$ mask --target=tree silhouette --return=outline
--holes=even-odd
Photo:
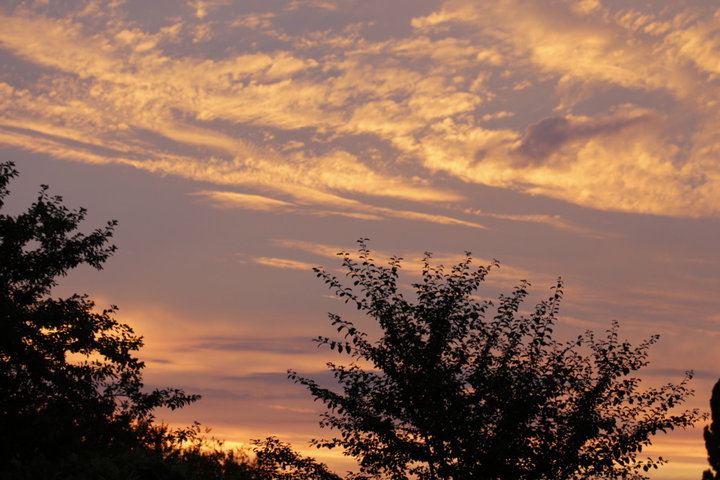
[[[308,457],[304,457],[296,452],[287,444],[280,442],[276,437],[267,437],[265,440],[254,440],[256,459],[255,466],[261,480],[342,480],[339,476],[331,472],[326,465]]]
[[[479,299],[476,295],[479,285],[496,265],[474,267],[470,253],[449,271],[430,265],[430,253],[425,256],[421,282],[413,285],[418,301],[408,301],[397,283],[402,258],[392,257],[387,266],[374,264],[364,238],[360,240],[358,260],[346,252],[339,253],[353,287],[346,287],[337,277],[320,268],[315,271],[337,297],[375,319],[382,331],[377,339],[336,314],[329,314],[339,338],[317,337],[317,342],[350,357],[349,365],[328,364],[339,385],[330,389],[291,370],[288,376],[305,387],[327,407],[320,424],[339,433],[333,438],[313,441],[319,447],[339,447],[359,461],[361,472],[369,478],[408,479],[518,479],[645,478],[644,472],[663,463],[664,459],[638,458],[654,433],[692,425],[698,418],[698,410],[674,411],[692,392],[687,386],[691,371],[678,383],[643,390],[631,373],[647,365],[647,350],[659,337],[653,336],[636,347],[619,339],[617,322],[600,338],[588,332],[567,343],[553,339],[553,330],[563,291],[559,280],[548,300],[538,303],[530,314],[519,314],[529,284],[523,281],[509,296],[500,296],[498,303]]]
[[[712,468],[703,472],[702,480],[716,480],[720,479],[720,379],[715,384],[713,388],[710,401],[711,411],[711,424],[705,427],[703,432],[704,436],[705,444],[708,455],[708,462]]]
[[[116,225],[114,221],[87,234],[77,231],[87,212],[83,209],[70,210],[62,204],[62,197],[48,195],[47,186],[43,186],[37,199],[26,212],[14,216],[0,213],[0,450],[3,460],[0,466],[0,478],[11,478],[84,478],[77,472],[63,470],[63,465],[71,470],[101,452],[113,448],[134,449],[144,444],[143,436],[153,432],[153,410],[159,407],[179,408],[199,398],[174,388],[144,391],[142,377],[143,363],[133,355],[142,345],[142,340],[130,327],[114,319],[115,306],[98,313],[93,302],[85,295],[73,295],[67,298],[52,298],[50,294],[58,279],[77,266],[86,264],[99,269],[116,248],[108,243]],[[0,163],[0,210],[9,194],[8,183],[18,174],[12,163]]]

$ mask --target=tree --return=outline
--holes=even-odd
[[[259,476],[259,480],[342,480],[339,476],[331,472],[325,464],[317,462],[314,458],[304,457],[296,452],[287,444],[280,442],[276,437],[268,437],[263,440],[254,440],[256,460],[255,466]]]
[[[61,471],[64,465],[87,463],[87,457],[112,448],[134,449],[143,445],[144,436],[152,433],[153,410],[159,407],[179,408],[199,398],[174,388],[145,391],[142,379],[144,363],[133,355],[142,345],[142,340],[129,326],[116,321],[114,306],[100,312],[86,295],[73,295],[67,298],[52,298],[50,294],[58,279],[82,263],[99,269],[116,248],[109,243],[116,221],[85,235],[77,230],[86,215],[85,209],[71,210],[63,205],[61,197],[48,195],[48,186],[42,186],[39,196],[26,212],[16,215],[0,214],[0,451],[4,460],[0,466],[0,478],[20,478],[22,471],[29,478],[45,478],[51,471],[56,478],[82,478],[79,474]],[[18,174],[12,163],[0,163],[0,210],[9,194],[8,183]],[[34,474],[30,465],[38,467]]]
[[[706,448],[708,455],[708,462],[712,468],[703,472],[703,480],[720,480],[720,379],[715,384],[713,388],[710,401],[712,422],[709,426],[705,426],[703,434]]]
[[[288,377],[303,385],[327,407],[320,424],[338,432],[333,438],[313,441],[319,447],[339,447],[359,461],[361,472],[370,478],[409,479],[527,479],[646,478],[643,472],[662,464],[665,460],[637,457],[655,433],[692,425],[699,417],[698,410],[675,411],[692,392],[687,385],[693,374],[689,371],[679,383],[641,390],[639,379],[629,375],[647,365],[647,350],[659,339],[656,335],[636,346],[619,339],[617,322],[600,338],[588,332],[567,343],[553,339],[553,330],[563,293],[562,280],[557,282],[549,299],[538,303],[530,315],[519,314],[530,284],[524,281],[496,303],[475,297],[481,282],[497,264],[475,267],[470,253],[449,271],[430,265],[431,254],[425,254],[421,283],[412,284],[418,298],[414,303],[405,298],[397,282],[402,258],[392,257],[387,266],[374,264],[364,238],[360,240],[358,261],[342,251],[343,264],[354,287],[347,287],[335,276],[322,269],[314,270],[336,296],[377,321],[382,332],[376,340],[352,322],[330,313],[330,319],[340,338],[317,337],[317,342],[350,357],[350,364],[327,363],[339,385],[329,388],[291,370]]]

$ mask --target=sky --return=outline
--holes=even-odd
[[[177,425],[197,420],[233,446],[273,434],[341,470],[352,467],[342,456],[308,448],[308,439],[329,434],[316,427],[321,406],[285,377],[288,368],[329,381],[323,363],[337,357],[313,345],[312,338],[333,333],[326,312],[344,314],[371,330],[373,325],[339,303],[310,270],[314,265],[340,271],[339,251],[355,249],[357,239],[366,236],[377,261],[397,254],[405,259],[403,282],[412,283],[423,251],[433,251],[436,262],[450,265],[470,250],[480,263],[501,262],[479,294],[493,297],[525,279],[532,283],[530,309],[562,275],[567,287],[557,335],[573,337],[589,328],[601,332],[617,319],[623,336],[638,342],[656,332],[662,336],[641,376],[648,385],[680,380],[684,371],[694,369],[696,395],[687,405],[705,409],[713,383],[720,377],[720,223],[720,8],[709,0],[383,0],[172,0],[6,1],[0,7],[0,161],[14,160],[21,175],[11,186],[10,209],[22,210],[34,197],[40,184],[47,184],[71,206],[89,208],[87,230],[117,218],[116,253],[101,273],[85,267],[67,277],[55,293],[88,292],[100,306],[119,305],[118,318],[145,336],[146,383],[181,387],[204,396],[198,404],[160,418]],[[700,427],[657,437],[650,452],[671,460],[652,479],[698,478],[706,464]]]

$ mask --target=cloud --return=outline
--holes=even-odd
[[[127,6],[97,7],[90,2],[56,16],[43,7],[4,8],[0,17],[0,45],[13,62],[0,84],[0,142],[78,162],[127,164],[148,171],[281,196],[297,206],[313,205],[317,212],[343,212],[350,216],[389,217],[479,228],[483,225],[447,214],[457,203],[467,208],[468,199],[447,187],[446,177],[560,199],[589,208],[677,216],[717,216],[720,212],[720,169],[716,161],[720,130],[715,123],[720,107],[712,93],[719,87],[717,36],[720,18],[712,6],[665,4],[665,8],[638,6],[615,7],[592,0],[557,2],[448,0],[435,9],[419,6],[392,13],[406,20],[392,35],[378,35],[380,18],[354,19],[344,4],[316,1],[287,3],[287,9],[242,7],[223,1],[194,1],[155,23],[128,16]],[[326,26],[296,21],[321,9],[333,18]],[[373,210],[363,212],[356,203],[359,196],[372,197]],[[379,206],[390,199],[419,205]],[[205,27],[210,35],[198,44],[196,33]]]
[[[231,24],[232,27],[244,27],[252,29],[256,29],[260,28],[267,29],[272,25],[272,20],[275,16],[275,14],[271,12],[266,12],[261,14],[247,14],[236,16]]]
[[[238,192],[214,191],[200,191],[192,194],[193,195],[204,197],[214,206],[220,208],[236,208],[240,207],[245,209],[267,211],[282,209],[295,206],[291,203],[279,200],[258,195],[237,193]]]
[[[718,215],[720,205],[713,196],[717,188],[714,181],[717,168],[704,161],[679,160],[686,151],[670,141],[674,120],[655,111],[631,105],[622,105],[609,115],[592,118],[584,116],[569,116],[544,122],[531,128],[524,139],[510,132],[503,136],[498,132],[472,130],[449,122],[442,130],[446,135],[426,139],[421,147],[428,151],[426,165],[438,171],[444,171],[468,181],[515,189],[529,193],[549,196],[591,208],[679,216]]]
[[[513,151],[521,155],[527,162],[536,163],[541,163],[551,155],[566,145],[578,141],[587,141],[594,138],[621,134],[629,127],[651,120],[648,114],[641,113],[633,116],[626,116],[622,115],[602,118],[550,117],[529,126],[524,137]]]
[[[339,215],[364,220],[382,220],[388,218],[396,218],[429,222],[444,225],[454,225],[482,229],[487,228],[479,223],[443,215],[382,207],[335,195],[311,190],[275,185],[274,189],[290,195],[296,198],[297,204],[262,196],[223,191],[202,191],[193,193],[193,195],[203,197],[213,206],[220,208],[240,208],[244,209],[298,213],[318,216]],[[335,210],[324,208],[313,208],[313,206],[334,206]]]
[[[476,209],[464,209],[465,213],[504,220],[536,223],[546,225],[561,230],[574,233],[591,238],[612,238],[614,234],[576,224],[558,215],[530,214],[499,214],[486,212]]]
[[[658,10],[647,12],[629,9],[613,12],[607,8],[582,8],[581,4],[570,2],[536,2],[525,0],[503,0],[489,4],[480,4],[467,0],[447,0],[440,10],[412,20],[416,28],[433,30],[458,24],[482,27],[481,31],[507,47],[511,56],[524,64],[559,76],[559,87],[564,90],[577,83],[606,83],[632,88],[668,89],[683,96],[691,95],[691,84],[701,79],[696,73],[682,67],[674,56],[676,49],[658,45],[658,38],[647,38],[637,34],[635,28],[622,20],[633,14],[637,17],[653,18]],[[694,28],[681,20],[682,13],[678,12],[675,28],[682,30]]]
[[[195,10],[195,14],[198,19],[202,19],[206,17],[211,10],[221,7],[226,6],[231,4],[230,0],[188,0],[188,5]]]
[[[310,272],[315,265],[308,263],[295,260],[271,257],[252,257],[251,261],[259,264],[276,268],[301,270]]]
[[[503,142],[488,142],[494,132],[483,132],[459,125],[451,125],[444,130],[444,138],[425,140],[425,166],[450,172],[467,180],[546,195],[595,208],[684,216],[717,215],[718,205],[713,198],[716,188],[708,173],[718,171],[700,154],[681,147],[692,136],[696,145],[716,143],[718,138],[712,119],[717,105],[706,95],[708,82],[715,84],[710,53],[713,35],[719,24],[716,15],[701,15],[698,10],[673,10],[668,3],[665,13],[627,9],[615,13],[596,2],[569,2],[567,11],[559,2],[546,9],[543,3],[508,0],[480,6],[472,2],[451,0],[444,3],[440,10],[413,20],[413,24],[420,32],[434,32],[449,35],[457,29],[467,35],[464,25],[472,25],[495,42],[495,47],[507,57],[506,64],[515,63],[519,74],[529,71],[543,72],[555,82],[556,111],[571,110],[597,96],[612,103],[613,97],[604,94],[611,89],[625,89],[639,99],[643,93],[652,94],[656,104],[666,103],[662,96],[670,95],[675,104],[668,108],[670,116],[660,121],[664,114],[652,113],[647,117],[601,112],[581,120],[576,116],[555,114],[530,123],[523,138],[510,131]],[[474,141],[471,131],[477,139],[475,157],[481,159],[482,165],[475,167],[468,154],[446,140],[454,133],[468,144]],[[555,169],[543,168],[555,153]],[[694,131],[679,122],[688,120],[695,125]],[[623,142],[619,137],[628,131],[632,140]],[[530,167],[533,173],[507,167]],[[695,69],[688,66],[688,58],[694,58]],[[707,132],[707,137],[700,141],[700,131]],[[611,107],[621,111],[622,103]]]
[[[220,350],[256,352],[256,351],[269,352],[285,355],[314,353],[315,350],[307,347],[310,345],[308,337],[251,337],[247,336],[237,337],[200,337],[193,343],[192,348],[206,349],[211,351]],[[287,377],[283,374],[283,381]]]
[[[285,8],[285,9],[290,11],[308,7],[327,10],[338,10],[339,6],[336,2],[325,0],[291,0]]]

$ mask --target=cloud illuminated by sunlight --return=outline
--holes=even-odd
[[[326,205],[339,208],[335,210],[326,209],[308,208],[299,205],[258,195],[245,194],[222,191],[201,191],[193,194],[207,199],[211,205],[220,208],[239,208],[252,210],[279,211],[287,211],[321,216],[334,215],[340,215],[365,220],[381,220],[388,217],[429,222],[445,225],[456,225],[482,229],[486,228],[479,223],[441,215],[381,207],[329,194],[318,194],[318,192],[288,188],[285,193],[290,193],[297,197],[299,204],[309,204]]]
[[[201,196],[207,198],[213,206],[221,208],[236,208],[239,206],[246,209],[267,211],[279,209],[283,209],[295,206],[291,203],[263,196],[233,192],[217,191],[198,191],[192,195]]]
[[[430,11],[404,11],[406,28],[387,38],[372,38],[364,23],[343,24],[344,5],[324,2],[286,2],[285,9],[242,9],[227,1],[191,1],[182,12],[153,27],[128,18],[123,3],[84,6],[57,16],[41,6],[4,7],[0,16],[0,44],[17,66],[1,79],[0,141],[5,144],[80,162],[123,163],[153,172],[254,189],[305,192],[306,198],[328,194],[365,195],[434,204],[467,203],[467,199],[443,185],[439,171],[465,181],[543,195],[592,208],[681,216],[717,215],[720,210],[720,168],[715,160],[720,132],[715,121],[720,106],[714,98],[720,55],[715,45],[720,17],[712,7],[661,2],[665,9],[636,6],[614,7],[598,0],[547,3],[516,0],[489,2],[447,0]],[[370,211],[365,214],[471,226],[476,222],[408,208],[392,209],[393,213]],[[294,17],[310,10],[332,12],[339,22],[319,30],[311,26],[292,29]],[[528,115],[527,95],[544,100]],[[212,42],[227,43],[225,50],[211,50]]]
[[[265,257],[253,257],[251,261],[259,264],[276,268],[302,270],[307,271],[311,271],[314,265],[309,263],[288,259]]]

